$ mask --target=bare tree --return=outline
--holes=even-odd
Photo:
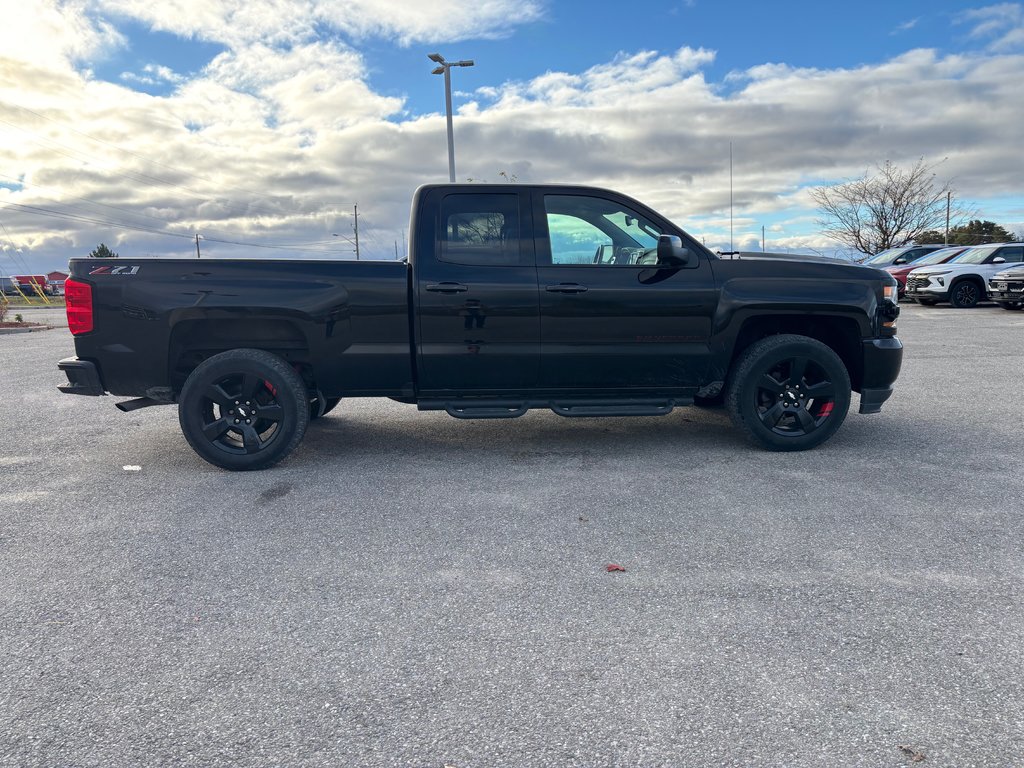
[[[928,230],[944,230],[946,221],[947,195],[952,193],[949,183],[938,186],[933,170],[935,166],[920,158],[911,168],[904,168],[887,161],[877,167],[877,173],[830,187],[820,187],[810,191],[822,214],[818,222],[825,234],[847,246],[868,255],[893,247],[898,247],[911,242]],[[950,216],[953,224],[958,224],[967,214],[953,194]]]

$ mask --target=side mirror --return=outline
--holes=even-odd
[[[1001,264],[1006,262],[1005,258],[1000,256],[997,256],[992,259],[991,263],[996,264]]]
[[[894,266],[899,265],[907,264],[908,260],[904,257],[900,257],[896,258],[893,263]]]
[[[672,235],[665,235],[663,234],[659,236],[657,248],[658,263],[666,265],[683,266],[689,263],[692,257],[691,251],[683,246],[680,237]]]

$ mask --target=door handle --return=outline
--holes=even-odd
[[[441,282],[443,283],[429,284],[425,286],[425,290],[432,292],[443,293],[458,293],[467,291],[468,287],[462,284],[453,282]]]
[[[575,283],[560,283],[546,286],[546,291],[550,292],[571,294],[587,292],[588,288],[586,286]]]

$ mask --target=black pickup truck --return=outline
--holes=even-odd
[[[133,396],[120,409],[177,403],[184,437],[204,460],[231,470],[268,468],[289,454],[301,440],[310,420],[323,415],[345,397],[385,397],[463,418],[509,418],[543,407],[565,416],[664,415],[679,405],[725,403],[735,424],[754,442],[772,450],[805,450],[826,441],[845,420],[853,390],[860,393],[860,413],[876,413],[890,395],[902,361],[902,345],[896,336],[896,281],[884,271],[830,259],[720,258],[666,219],[633,199],[605,189],[560,185],[443,185],[421,186],[413,201],[408,262],[164,259],[72,260],[66,288],[67,312],[78,355],[58,363],[70,382],[59,389],[69,394]]]

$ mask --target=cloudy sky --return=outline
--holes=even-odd
[[[448,180],[442,78],[431,75],[430,52],[476,61],[476,67],[455,70],[457,175],[460,180],[588,183],[616,188],[650,203],[713,247],[729,244],[729,143],[734,155],[735,245],[753,248],[765,226],[769,249],[834,248],[818,231],[808,189],[857,176],[884,159],[909,164],[922,157],[985,217],[1024,232],[1024,5],[930,0],[765,3],[700,0],[634,0],[628,4],[546,0],[250,0],[71,0],[0,0],[0,274],[48,271],[104,242],[125,256],[190,256],[200,232],[205,256],[352,259],[352,206],[358,204],[363,258],[393,258],[401,250],[411,194],[419,183]]]

